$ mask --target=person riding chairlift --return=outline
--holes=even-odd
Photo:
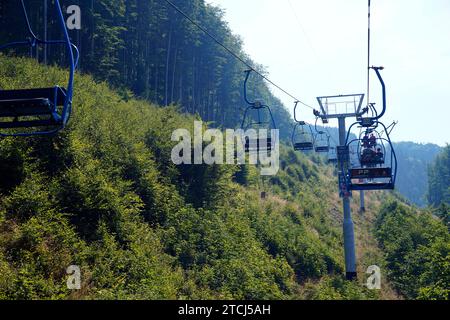
[[[372,133],[370,136],[369,141],[369,145],[371,148],[375,148],[377,141],[377,140],[374,134]]]
[[[369,140],[369,136],[366,134],[365,134],[362,140],[363,149],[364,148],[369,148],[370,145]]]
[[[377,150],[375,156],[375,160],[376,162],[381,164],[383,161],[384,155],[381,149],[382,148],[377,148]]]
[[[367,163],[373,162],[374,157],[375,159],[376,154],[374,150],[370,148],[365,148],[362,153],[362,162]]]

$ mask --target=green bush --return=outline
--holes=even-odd
[[[376,235],[381,246],[386,253],[388,271],[388,275],[396,289],[409,298],[430,299],[448,299],[450,284],[450,237],[447,227],[438,219],[429,212],[417,212],[397,202],[393,202],[384,206],[376,222]]]

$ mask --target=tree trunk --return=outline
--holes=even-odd
[[[168,38],[168,42],[166,58],[166,62],[165,79],[165,106],[169,105],[168,104],[168,100],[169,83],[169,70],[170,54],[171,50],[172,30],[172,25],[170,25],[169,35]]]
[[[175,51],[173,65],[172,76],[172,80],[171,85],[172,83],[171,92],[171,103],[174,102],[174,98],[175,82],[176,68],[178,56],[178,45],[175,46]]]

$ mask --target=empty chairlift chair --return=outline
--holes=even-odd
[[[73,86],[75,70],[79,55],[76,47],[71,43],[59,1],[55,0],[54,4],[57,15],[58,23],[63,34],[63,40],[49,40],[45,41],[38,38],[33,31],[29,20],[26,7],[23,0],[20,3],[22,7],[23,14],[29,35],[29,39],[10,43],[0,46],[0,50],[6,50],[19,47],[28,47],[35,48],[41,45],[64,45],[67,53],[70,68],[68,84],[66,88],[55,85],[54,87],[46,88],[19,89],[11,90],[0,90],[0,129],[5,129],[0,134],[2,136],[26,136],[52,134],[64,128],[69,119],[72,107]]]
[[[258,152],[263,150],[270,151],[273,149],[271,134],[270,129],[275,129],[275,123],[272,116],[270,109],[266,106],[261,105],[259,102],[256,102],[254,106],[247,107],[241,127],[246,133],[255,133],[248,136],[244,136],[244,144],[245,152]],[[261,131],[258,131],[261,129],[267,129],[267,135],[263,136]],[[250,132],[249,128],[250,129],[254,129],[254,132]]]
[[[241,129],[248,133],[248,129],[254,129],[254,135],[246,136],[243,137],[244,149],[246,153],[265,151],[269,152],[273,150],[276,142],[272,141],[271,132],[272,129],[276,129],[276,125],[270,108],[259,101],[250,102],[247,97],[247,83],[252,70],[246,70],[246,77],[244,83],[244,96],[245,100],[248,105],[245,111],[241,126]],[[261,137],[261,133],[260,129],[264,129],[267,130],[266,136]]]
[[[316,136],[315,141],[315,151],[318,153],[328,153],[330,149],[330,139],[328,135],[324,132],[323,131],[319,131]]]
[[[309,125],[302,121],[300,122],[299,122],[295,125],[292,137],[292,143],[295,151],[301,151],[305,152],[314,150],[314,138]]]
[[[295,151],[309,152],[314,150],[314,137],[311,126],[304,121],[299,120],[297,117],[297,108],[299,102],[295,102],[294,113],[294,117],[295,123],[292,134],[292,144]]]
[[[315,143],[315,152],[320,153],[328,153],[330,149],[330,137],[328,134],[323,131],[318,129],[317,124],[319,117],[316,117],[315,125],[315,129],[316,133],[314,141]],[[317,115],[316,111],[315,112]]]
[[[338,162],[337,152],[335,147],[330,147],[328,154],[328,163],[333,164],[337,164]]]

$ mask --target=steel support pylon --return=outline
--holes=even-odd
[[[345,256],[346,278],[349,280],[355,280],[357,276],[354,233],[354,225],[352,220],[350,200],[351,202],[351,193],[347,190],[343,190],[342,197],[343,195],[343,208],[344,214],[343,227],[344,249]],[[346,129],[345,116],[338,118],[339,122],[339,142],[341,147],[346,146]],[[347,149],[347,153],[344,157],[342,154],[338,157],[340,171],[340,174],[344,176],[347,174],[349,165],[349,153]],[[340,186],[341,189],[344,186]]]

